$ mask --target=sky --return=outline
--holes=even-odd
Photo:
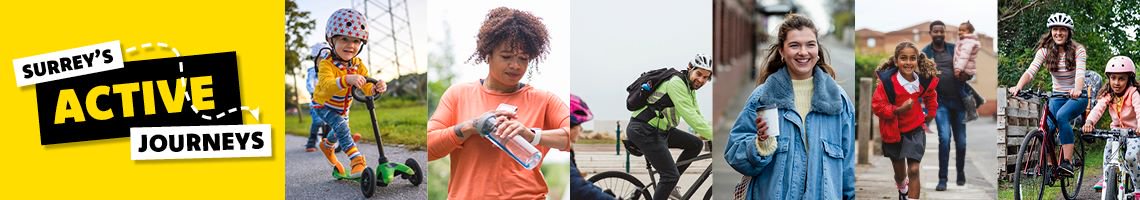
[[[705,1],[669,0],[665,1],[616,1],[582,0],[574,2],[571,6],[574,27],[584,27],[571,30],[571,36],[575,43],[571,53],[573,66],[570,74],[573,79],[571,91],[586,101],[595,116],[595,120],[628,120],[631,112],[625,108],[626,86],[632,82],[643,72],[667,66],[683,70],[689,61],[698,53],[712,56],[712,3]],[[716,78],[697,91],[697,101],[704,117],[711,122],[712,106],[712,85],[716,82]],[[585,123],[582,128],[589,130],[593,128],[593,123]]]
[[[412,39],[416,50],[415,59],[408,55],[401,55],[401,63],[407,65],[399,70],[402,74],[406,74],[414,72],[427,72],[427,52],[430,48],[424,35],[428,28],[426,22],[427,2],[420,0],[407,0],[407,12],[411,25]],[[316,24],[315,29],[304,40],[311,46],[324,41],[325,24],[332,13],[341,8],[353,8],[353,3],[363,2],[359,0],[348,1],[344,0],[329,1],[307,0],[296,0],[299,10],[311,12],[309,16]],[[382,60],[381,54],[390,54],[381,48],[391,48],[391,40],[382,40],[385,34],[381,27],[373,25],[370,29],[370,39],[379,43],[368,44],[374,49],[373,59],[377,59],[369,66],[370,70],[382,69],[382,73],[372,75],[383,80],[393,80],[396,76],[396,70],[394,66],[377,60]],[[307,103],[309,95],[306,90],[301,89],[301,102]],[[293,84],[294,77],[285,74],[287,84]],[[302,62],[302,68],[306,69],[312,66],[311,62]],[[373,10],[369,10],[368,16],[375,16],[381,14]],[[366,53],[362,53],[358,56],[367,61]],[[307,47],[303,55],[310,55],[310,51]],[[304,76],[298,78],[304,87]],[[397,15],[402,15],[404,11],[396,11]],[[378,9],[375,4],[368,9]],[[397,35],[406,38],[407,33]],[[371,1],[370,3],[376,4],[380,1]],[[413,62],[419,67],[413,68]],[[357,10],[363,12],[363,8]]]
[[[937,1],[878,0],[875,1],[859,1],[855,3],[856,21],[856,30],[864,28],[885,32],[899,29],[927,21],[941,20],[947,24],[956,26],[968,20],[975,26],[976,32],[995,37],[997,32],[997,1],[951,1],[947,0]]]

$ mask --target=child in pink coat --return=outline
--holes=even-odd
[[[1136,81],[1135,67],[1131,59],[1125,56],[1117,56],[1110,59],[1105,69],[1105,73],[1109,80],[1097,95],[1097,103],[1090,113],[1082,129],[1083,132],[1091,132],[1104,112],[1108,111],[1113,121],[1109,124],[1112,129],[1124,129],[1139,130],[1137,116],[1140,111],[1140,93],[1136,92],[1140,84]],[[1140,154],[1140,138],[1128,138],[1125,156],[1126,161],[1125,168],[1133,174],[1140,174],[1140,164],[1137,159]],[[1140,180],[1133,178],[1132,183],[1134,191],[1140,191]],[[1103,176],[1093,188],[1099,191],[1104,185]],[[1140,192],[1133,193],[1134,199],[1140,199]]]
[[[959,37],[955,45],[954,58],[954,75],[961,80],[971,80],[976,73],[976,61],[977,54],[980,48],[980,44],[974,31],[975,30],[972,24],[968,21],[963,23],[959,26],[958,35]]]

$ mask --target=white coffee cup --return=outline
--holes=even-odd
[[[765,133],[770,137],[779,136],[780,132],[779,124],[780,121],[779,116],[779,112],[777,108],[768,108],[760,111],[760,115],[762,119],[766,122],[768,128]]]

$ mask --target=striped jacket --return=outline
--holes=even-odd
[[[352,100],[350,95],[352,87],[345,77],[350,74],[357,74],[365,77],[369,77],[368,69],[363,63],[360,58],[354,58],[349,62],[334,61],[332,57],[321,60],[318,65],[317,85],[313,94],[313,102],[317,104],[317,108],[327,108],[339,111],[342,116],[347,115],[349,107],[351,106]],[[370,84],[363,87],[366,91],[371,90]]]

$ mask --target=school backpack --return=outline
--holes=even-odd
[[[895,93],[894,86],[892,79],[897,71],[898,71],[898,67],[887,67],[877,72],[878,77],[883,86],[883,88],[888,100],[891,104],[895,104],[895,101],[897,94]],[[920,94],[925,92],[932,81],[932,78],[930,77],[919,76],[918,79],[921,87]]]
[[[647,120],[656,117],[655,113],[666,108],[674,106],[667,93],[654,102],[649,102],[649,99],[660,85],[664,82],[675,76],[680,77],[687,83],[687,79],[684,78],[684,73],[669,67],[652,70],[643,73],[633,82],[626,88],[627,93],[626,106],[628,111],[635,111],[644,107],[648,106],[654,110],[654,112],[647,112],[654,116],[638,116],[639,119]],[[642,112],[642,115],[647,115],[646,112]]]

